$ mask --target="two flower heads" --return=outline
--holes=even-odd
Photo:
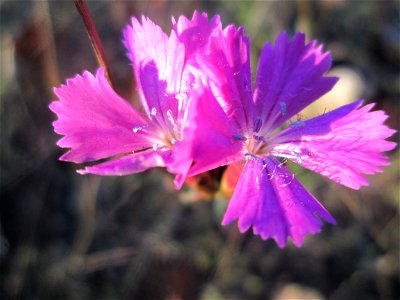
[[[63,136],[58,142],[58,146],[70,149],[59,159],[76,163],[94,162],[105,159],[109,160],[77,170],[79,174],[124,175],[141,172],[154,167],[164,167],[175,176],[175,186],[178,190],[187,178],[228,164],[227,172],[234,169],[242,170],[222,221],[224,226],[238,219],[239,231],[244,232],[250,228],[263,239],[273,238],[280,247],[284,247],[289,236],[296,246],[301,246],[305,235],[320,232],[323,222],[335,223],[335,219],[300,183],[288,169],[285,162],[290,160],[339,184],[355,189],[368,184],[365,176],[382,171],[381,167],[390,164],[384,153],[396,147],[395,142],[385,141],[396,132],[383,124],[387,117],[383,111],[372,111],[374,104],[365,105],[362,99],[314,118],[301,121],[292,120],[300,111],[326,93],[334,86],[338,78],[325,76],[332,63],[331,55],[316,41],[307,42],[304,33],[295,33],[291,38],[284,32],[279,34],[274,43],[267,42],[261,52],[253,83],[250,65],[250,41],[243,28],[230,25],[223,27],[218,14],[209,20],[206,13],[195,12],[190,20],[183,15],[176,20],[172,17],[172,29],[169,35],[145,16],[139,20],[133,16],[123,31],[123,40],[135,77],[142,108],[135,108],[113,90],[102,67],[94,75],[88,71],[67,80],[66,84],[54,89],[57,98],[49,107],[58,117],[53,124],[55,132]]]

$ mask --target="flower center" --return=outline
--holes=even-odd
[[[248,138],[246,142],[247,152],[254,155],[264,155],[268,154],[268,141],[262,136],[255,134],[257,133],[252,133],[254,134]]]
[[[264,136],[259,135],[255,132],[251,133],[253,134],[244,135],[238,134],[234,134],[233,137],[236,140],[244,142],[246,151],[246,153],[257,156],[258,155],[264,155],[268,154],[270,149],[268,149],[268,142]]]

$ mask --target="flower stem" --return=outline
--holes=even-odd
[[[74,0],[75,5],[77,9],[81,16],[86,28],[90,41],[96,56],[98,62],[101,67],[104,67],[106,77],[112,88],[116,91],[116,87],[113,79],[111,73],[110,67],[108,62],[100,39],[92,19],[88,8],[84,0]]]

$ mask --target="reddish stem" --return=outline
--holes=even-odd
[[[116,89],[111,73],[110,67],[108,62],[100,39],[91,16],[88,8],[84,0],[74,0],[75,5],[77,9],[81,16],[86,28],[90,41],[95,53],[98,62],[100,66],[105,68],[105,74],[112,88],[116,91]]]

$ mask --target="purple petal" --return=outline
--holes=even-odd
[[[169,167],[169,171],[173,173],[187,173],[188,162],[192,165],[188,175],[191,176],[225,165],[242,157],[243,141],[234,138],[235,132],[228,119],[209,89],[210,88],[201,86],[193,91],[192,100],[189,108],[187,125],[183,133],[184,139],[174,145],[174,164]]]
[[[133,128],[147,125],[147,120],[128,103],[114,92],[105,78],[103,69],[99,69],[95,77],[87,71],[68,80],[66,84],[53,90],[59,99],[50,104],[50,109],[57,114],[58,118],[53,124],[56,133],[65,136],[57,142],[60,147],[71,148],[68,152],[59,159],[78,163],[106,158],[118,154],[130,152],[152,146],[149,142],[149,135],[145,133],[134,135]]]
[[[123,32],[125,45],[128,50],[128,55],[133,64],[134,70],[142,100],[142,103],[149,117],[158,119],[159,123],[164,123],[168,125],[166,112],[170,110],[172,115],[176,118],[178,102],[175,96],[181,91],[182,76],[185,54],[184,45],[178,39],[173,30],[169,38],[160,27],[156,25],[150,20],[143,16],[141,25],[135,17],[131,18],[131,25],[126,27]]]
[[[324,73],[328,71],[331,66],[331,57],[329,53],[322,50],[322,45],[318,46],[315,40],[305,45],[305,36],[301,33],[296,33],[292,40],[289,40],[287,34],[284,32],[278,35],[274,48],[269,42],[264,47],[262,51],[258,66],[255,93],[255,100],[258,115],[256,117],[261,119],[264,125],[260,132],[269,132],[277,127],[300,111],[308,105],[329,91],[338,79],[331,77],[323,77]]]
[[[213,93],[227,115],[241,132],[248,132],[253,126],[253,107],[251,79],[249,49],[249,38],[243,34],[243,28],[236,29],[232,24],[221,31],[219,31],[217,36],[211,38],[208,53],[198,56],[198,63],[204,75],[211,81]]]
[[[179,17],[177,23],[172,17],[173,28],[179,39],[185,46],[186,54],[186,60],[190,59],[195,55],[196,51],[205,47],[209,41],[210,36],[217,30],[222,30],[222,27],[220,18],[218,15],[214,16],[208,23],[208,17],[206,13],[200,13],[195,11],[191,20],[187,19],[184,15]]]
[[[78,171],[78,173],[83,174],[112,175],[111,176],[117,175],[119,176],[142,172],[150,168],[157,167],[165,167],[166,163],[168,163],[171,154],[170,151],[155,151],[152,149],[148,150],[131,154],[118,158],[102,163],[92,166],[85,167],[84,169]]]
[[[371,104],[361,107],[363,101],[357,101],[315,118],[291,126],[282,132],[274,139],[274,143],[279,144],[274,148],[275,154],[288,157],[302,166],[329,178],[334,181],[354,189],[358,189],[369,183],[362,174],[373,174],[382,171],[381,167],[389,164],[387,157],[382,152],[391,150],[395,147],[396,143],[384,140],[396,132],[383,124],[387,117],[383,111],[370,111],[375,104]]]
[[[238,183],[233,196],[229,203],[227,210],[221,224],[226,225],[238,218],[238,228],[242,233],[248,230],[252,225],[254,234],[260,235],[262,239],[273,238],[277,243],[279,247],[284,247],[289,236],[291,237],[296,246],[301,246],[303,241],[304,236],[310,233],[314,234],[320,231],[323,224],[318,216],[330,223],[335,223],[334,219],[324,207],[308,192],[305,189],[283,165],[273,158],[267,158],[263,159],[255,157],[248,159],[239,179]]]

